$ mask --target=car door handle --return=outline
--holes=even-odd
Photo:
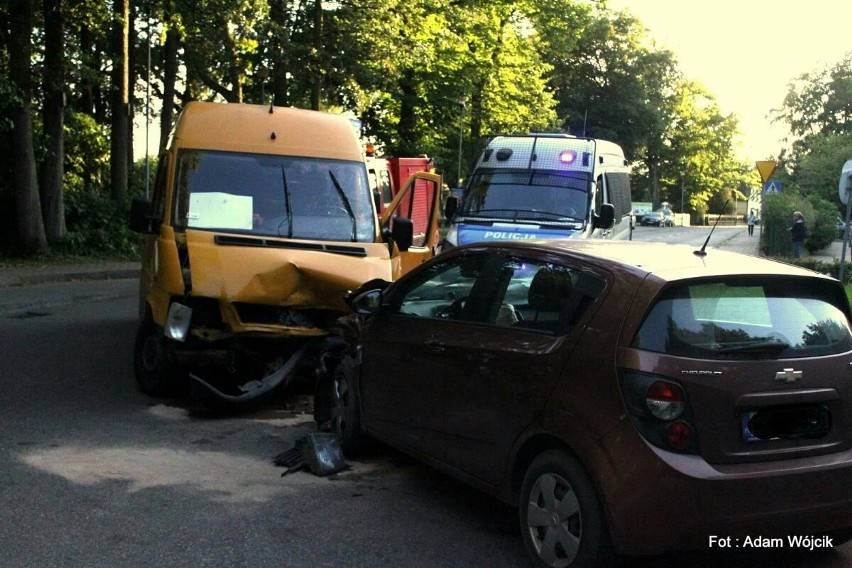
[[[426,350],[435,353],[443,353],[447,347],[437,339],[433,338],[429,338],[424,341],[424,346]]]

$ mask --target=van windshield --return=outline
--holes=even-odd
[[[463,196],[459,209],[460,215],[469,218],[480,218],[551,223],[573,223],[582,222],[586,219],[590,201],[591,175],[587,172],[572,172],[540,170],[505,171],[479,170],[471,179]]]
[[[199,150],[185,150],[179,155],[177,177],[175,223],[176,228],[236,232],[301,239],[358,242],[373,242],[375,233],[375,223],[364,163],[359,162]]]

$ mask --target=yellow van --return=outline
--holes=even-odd
[[[135,344],[134,362],[136,379],[142,392],[157,396],[169,394],[191,377],[191,384],[220,399],[236,404],[253,400],[283,384],[299,365],[321,366],[329,336],[334,338],[337,319],[349,310],[343,300],[345,293],[372,279],[392,280],[434,255],[441,177],[424,171],[413,175],[380,218],[368,184],[364,155],[350,120],[338,115],[300,109],[254,105],[189,102],[179,116],[166,150],[160,157],[151,197],[133,199],[130,228],[145,235],[140,286],[140,324]],[[421,213],[411,205],[421,191],[429,192],[430,210]],[[424,219],[410,219],[416,210]]]

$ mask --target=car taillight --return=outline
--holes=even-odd
[[[662,420],[673,420],[677,418],[682,414],[685,407],[685,396],[680,386],[662,381],[656,381],[649,386],[646,392],[646,405],[653,416]]]
[[[698,454],[698,442],[691,410],[685,390],[679,383],[655,375],[630,371],[621,371],[619,375],[622,393],[630,418],[637,430],[649,443],[666,450],[681,453]]]
[[[669,425],[665,432],[664,439],[669,449],[682,452],[689,448],[693,435],[692,428],[687,422],[677,421]]]

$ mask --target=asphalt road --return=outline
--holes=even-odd
[[[293,396],[261,412],[231,417],[193,416],[180,401],[152,400],[135,390],[130,359],[136,320],[136,281],[113,280],[0,289],[0,512],[0,567],[36,567],[348,567],[513,567],[526,565],[513,510],[476,491],[386,448],[358,461],[348,462],[352,469],[324,479],[303,471],[283,477],[271,460],[313,428],[304,398]],[[839,549],[813,552],[787,548],[769,551],[704,552],[625,560],[627,567],[677,566],[829,567],[852,566],[852,543]],[[648,521],[653,539],[653,518]]]

